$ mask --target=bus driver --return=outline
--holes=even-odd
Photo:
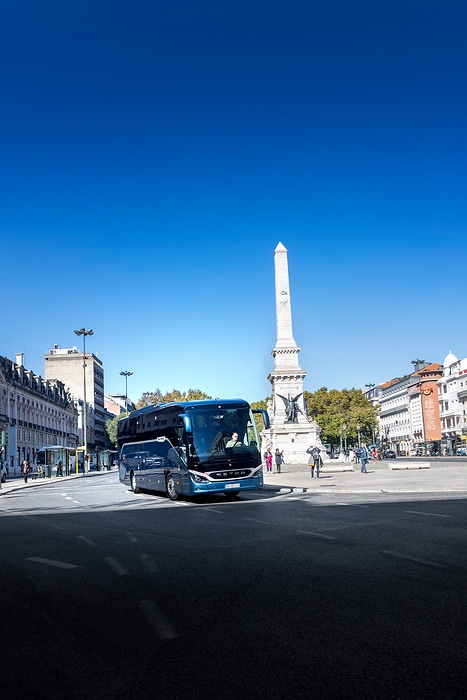
[[[239,447],[243,444],[238,440],[238,433],[234,432],[231,437],[227,442],[225,446],[227,448],[232,448]]]

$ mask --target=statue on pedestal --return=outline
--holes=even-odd
[[[298,423],[297,413],[302,412],[298,405],[297,401],[303,393],[302,391],[301,393],[294,397],[292,397],[289,393],[287,398],[279,394],[277,394],[284,402],[287,419],[285,423]]]

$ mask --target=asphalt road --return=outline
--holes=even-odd
[[[357,495],[258,493],[230,503],[221,497],[199,502],[169,502],[166,498],[143,494],[135,496],[111,473],[84,479],[51,483],[2,495],[0,502],[0,623],[2,631],[1,692],[3,698],[253,698],[465,698],[466,669],[465,648],[466,533],[466,500],[461,495],[420,497],[374,496],[368,501]]]

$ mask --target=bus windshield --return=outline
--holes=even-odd
[[[201,462],[229,456],[231,459],[253,453],[258,451],[258,438],[255,423],[247,405],[227,406],[219,405],[186,407],[185,412],[191,417],[193,446],[191,452],[196,454]]]

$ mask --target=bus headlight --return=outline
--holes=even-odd
[[[197,473],[191,473],[191,477],[194,482],[197,483],[205,483],[209,481],[207,478]]]

